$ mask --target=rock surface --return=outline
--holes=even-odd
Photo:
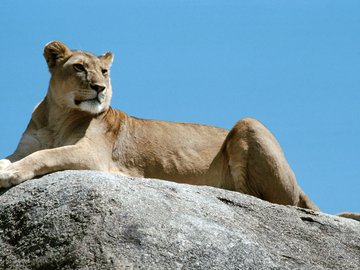
[[[2,193],[0,197],[0,269],[196,269],[360,269],[360,222],[297,208],[271,204],[253,197],[233,192],[213,188],[178,184],[164,181],[121,177],[105,173],[89,171],[64,171],[26,182]]]

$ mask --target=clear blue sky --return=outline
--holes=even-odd
[[[112,105],[132,115],[145,118],[202,123],[229,128],[239,119],[250,116],[259,119],[273,132],[280,142],[301,186],[322,210],[331,214],[348,210],[360,212],[360,140],[360,0],[303,0],[299,1],[277,0],[219,0],[215,0],[95,1],[89,0],[35,1],[1,0],[0,5],[0,45],[1,57],[0,66],[2,103],[0,110],[2,129],[0,135],[0,156],[5,157],[14,150],[35,106],[46,93],[49,76],[42,54],[43,46],[51,40],[61,40],[73,49],[83,49],[99,54],[111,50],[115,55],[112,77],[114,95]]]

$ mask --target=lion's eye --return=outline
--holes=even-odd
[[[106,69],[102,69],[102,73],[103,75],[107,75],[108,74],[108,70]]]
[[[86,70],[85,69],[83,65],[81,64],[74,64],[73,66],[74,70],[78,72],[82,72]]]

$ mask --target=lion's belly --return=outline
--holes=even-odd
[[[160,156],[153,161],[151,165],[146,167],[144,171],[144,177],[149,178],[155,178],[169,180],[182,183],[200,184],[204,184],[208,181],[207,176],[209,168],[217,153],[220,147],[211,153],[210,154],[208,150],[205,155],[204,152],[197,152],[191,149],[183,149],[169,153],[165,155]]]
[[[191,138],[180,139],[172,138],[168,141],[163,141],[160,148],[153,149],[149,155],[150,159],[145,163],[149,166],[145,166],[144,177],[149,178],[155,178],[169,180],[181,183],[185,183],[201,185],[215,185],[210,169],[216,156],[218,155],[225,139],[225,134],[210,134],[212,133],[201,136],[194,136]]]
[[[209,171],[215,158],[218,154],[228,133],[226,130],[214,127],[202,125],[182,123],[175,123],[160,121],[156,121],[140,120],[131,118],[122,129],[115,146],[114,157],[116,161],[118,170],[122,173],[131,176],[137,176],[169,180],[182,183],[186,183],[202,185],[215,185],[213,175]]]

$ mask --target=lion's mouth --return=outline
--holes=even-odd
[[[91,99],[79,100],[75,99],[74,102],[76,106],[77,104],[77,106],[81,104],[81,103],[88,102],[94,102],[101,103],[100,97],[98,96],[96,97]]]

